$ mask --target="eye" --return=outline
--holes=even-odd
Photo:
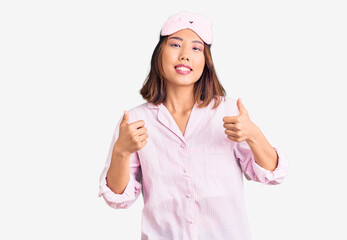
[[[192,48],[195,50],[201,51],[201,49],[197,47]]]
[[[178,46],[179,47],[181,45],[177,44],[172,44],[169,46]]]

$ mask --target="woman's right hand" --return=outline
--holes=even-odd
[[[148,130],[144,127],[145,123],[144,120],[141,120],[128,124],[129,117],[129,113],[125,110],[124,113],[123,118],[119,126],[119,136],[114,146],[113,150],[124,156],[128,156],[137,151],[141,149],[145,146],[147,142],[146,140],[148,136],[147,131]]]

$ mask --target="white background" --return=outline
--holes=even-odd
[[[278,144],[289,159],[290,173],[281,185],[267,186],[245,180],[246,205],[254,239],[276,240],[281,239],[347,239],[345,218],[346,214],[346,125],[347,37],[347,9],[344,1],[309,1],[305,0],[279,1],[137,1],[13,1],[0,2],[0,102],[1,106],[0,143],[1,165],[0,169],[1,201],[0,207],[1,239],[140,239],[141,212],[143,205],[142,195],[129,209],[112,210],[98,195],[98,181],[105,162],[114,129],[123,112],[145,102],[139,93],[149,69],[149,63],[163,23],[171,14],[184,10],[203,14],[213,22],[213,36],[212,54],[218,76],[229,97],[241,98],[250,115]]]

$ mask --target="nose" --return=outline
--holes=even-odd
[[[182,48],[182,50],[180,56],[180,60],[185,60],[189,61],[190,59],[191,58],[187,55],[189,55],[186,48]]]
[[[188,62],[189,60],[189,58],[185,56],[183,56],[179,59],[181,60],[185,60],[185,58]]]

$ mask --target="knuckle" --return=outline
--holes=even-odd
[[[137,139],[138,138],[134,135],[133,136],[132,134],[131,139],[134,143]]]

